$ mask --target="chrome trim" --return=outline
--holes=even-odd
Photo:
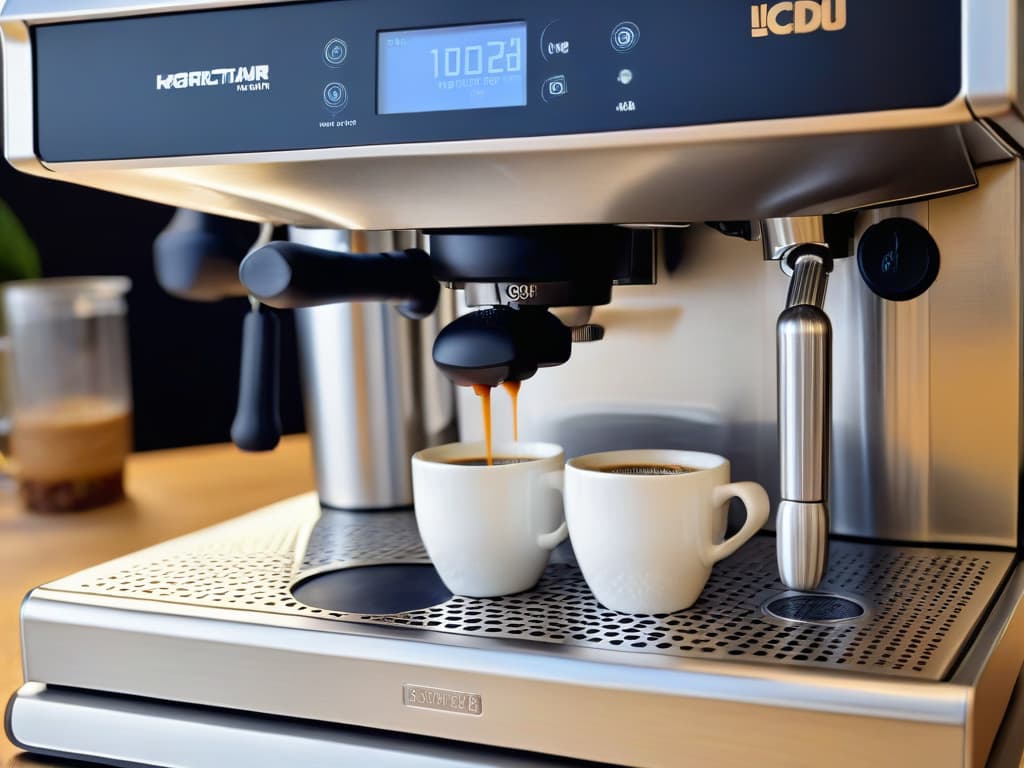
[[[412,740],[391,734],[290,719],[270,719],[239,712],[196,708],[170,703],[125,698],[101,693],[52,688],[29,682],[16,693],[10,705],[9,726],[19,737],[16,746],[51,757],[71,758],[84,756],[103,762],[118,760],[118,764],[187,766],[191,768],[222,768],[227,764],[249,768],[279,768],[285,766],[385,766],[389,768],[536,768],[564,765],[559,761],[539,755],[522,755],[451,742]],[[8,768],[26,768],[39,766],[32,758],[14,757]]]
[[[982,765],[990,750],[1022,666],[1022,660],[1018,649],[1024,648],[1024,618],[1019,608],[1024,595],[1024,566],[1018,565],[1009,578],[1000,597],[992,609],[988,618],[979,630],[978,635],[951,681],[955,684],[967,686],[970,690],[964,760],[965,765]]]
[[[776,530],[777,559],[780,579],[790,590],[811,591],[817,589],[825,575],[829,556],[829,511],[825,501],[809,502],[791,501],[784,498],[778,505],[775,524]]]
[[[1004,115],[1020,99],[1019,83],[1020,56],[1018,34],[1018,3],[1013,0],[986,0],[986,2],[965,2],[963,6],[963,25],[962,68],[969,107],[978,118]]]
[[[801,217],[787,217],[767,219],[761,222],[761,234],[765,260],[782,260],[794,246],[802,244],[817,244],[827,247],[824,229],[824,222],[821,216],[805,216]]]
[[[812,590],[817,588],[825,574],[828,558],[829,511],[828,506],[831,432],[832,326],[823,308],[832,259],[818,253],[800,253],[796,250],[786,305],[777,322],[778,416],[781,499],[776,516],[777,558],[782,582],[792,590]],[[778,246],[780,235],[824,238],[823,221],[813,218],[795,223],[804,225],[804,232],[780,233],[777,226],[770,226],[768,239]]]
[[[150,199],[247,218],[267,218],[305,226],[358,229],[397,229],[464,226],[469,219],[477,226],[583,223],[640,223],[727,219],[835,212],[888,200],[965,190],[977,183],[959,131],[949,124],[910,130],[887,130],[908,116],[878,113],[874,116],[846,116],[563,136],[343,148],[218,156],[68,163],[38,164],[29,145],[8,145],[8,157],[20,170]],[[547,190],[544,194],[516,195],[514,206],[479,189],[480,165],[501,167],[511,189]],[[745,167],[745,184],[735,187],[716,183],[730,163],[756,152],[766,152],[772,163]],[[449,178],[444,207],[437,207],[437,174]],[[961,104],[939,110],[944,119],[966,119]],[[865,133],[835,133],[859,125]],[[629,169],[610,177],[608,167]]]
[[[34,154],[34,73],[29,30],[26,25],[16,22],[0,22],[0,45],[2,52],[3,70],[0,74],[3,78],[2,96],[4,105],[3,112],[3,121],[5,153],[10,163],[20,170],[39,175],[48,175]],[[14,154],[7,148],[15,148]]]
[[[865,623],[873,616],[874,608],[860,596],[834,590],[805,592],[801,591],[789,591],[773,594],[762,602],[761,609],[767,617],[786,624],[807,624],[811,625],[854,624],[860,625]],[[860,615],[849,618],[825,619],[793,619],[775,613],[771,606],[775,602],[781,599],[792,597],[808,597],[838,598],[855,604],[863,611]]]
[[[33,24],[54,23],[93,19],[217,9],[244,6],[298,2],[303,0],[7,0],[0,8],[0,21],[12,20],[27,22]]]

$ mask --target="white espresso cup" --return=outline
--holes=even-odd
[[[508,456],[526,460],[515,463],[477,466],[457,463],[485,456],[484,442],[448,444],[423,450],[412,456],[412,468],[415,515],[420,535],[429,556],[447,588],[455,594],[476,597],[500,596],[525,591],[538,582],[550,557],[550,552],[567,537],[560,492],[564,453],[560,446],[546,443],[495,443],[492,450],[496,462]]]
[[[767,522],[770,502],[764,488],[753,482],[730,483],[730,463],[723,457],[707,453],[667,450],[627,450],[592,454],[576,458],[567,463],[564,484],[566,518],[577,561],[585,579],[598,601],[609,609],[625,613],[655,614],[670,613],[690,607],[699,598],[715,563],[731,555]],[[728,501],[737,496],[746,506],[746,519],[739,532],[722,541]],[[672,467],[688,470],[670,474],[653,474]]]

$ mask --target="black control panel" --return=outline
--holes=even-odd
[[[730,0],[329,0],[50,25],[34,27],[37,151],[45,161],[71,161],[193,155],[584,133],[938,106],[952,100],[961,88],[961,0],[806,0],[760,3]]]

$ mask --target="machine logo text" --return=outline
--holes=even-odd
[[[532,284],[511,284],[506,287],[506,293],[509,299],[516,301],[521,301],[536,298],[538,289],[536,285]]]
[[[237,91],[264,91],[270,89],[270,78],[269,65],[255,65],[249,66],[220,68],[207,70],[200,70],[156,75],[156,87],[157,91],[211,86],[234,85]]]
[[[482,697],[478,694],[407,684],[403,688],[403,694],[404,704],[411,707],[436,710],[476,716],[482,715]]]
[[[822,30],[831,32],[844,29],[847,23],[846,10],[846,0],[786,0],[782,2],[756,4],[751,6],[751,36],[756,38],[778,35],[804,34]]]

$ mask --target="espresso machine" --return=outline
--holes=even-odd
[[[291,309],[320,324],[303,345],[319,490],[35,588],[21,607],[25,682],[7,708],[7,735],[28,751],[116,765],[554,765],[976,766],[1019,764],[1024,746],[1015,691],[1024,658],[1024,572],[1020,568],[1022,191],[1019,9],[1013,2],[841,0],[751,2],[372,0],[261,3],[257,0],[8,0],[1,6],[6,159],[22,171],[245,221],[289,226],[289,240],[254,242],[238,273],[259,317]],[[768,530],[718,566],[694,607],[671,615],[628,615],[606,610],[588,591],[568,545],[559,548],[534,591],[490,600],[451,596],[436,579],[407,503],[408,452],[425,441],[450,439],[451,412],[461,440],[481,435],[480,403],[467,385],[522,381],[519,434],[564,445],[567,455],[629,447],[698,449],[728,456],[735,476],[764,484],[777,507]],[[273,442],[273,368],[257,363],[243,380],[257,448]],[[445,403],[429,431],[370,412],[380,401]],[[509,420],[496,396],[498,437]],[[272,352],[272,330],[251,345]]]

